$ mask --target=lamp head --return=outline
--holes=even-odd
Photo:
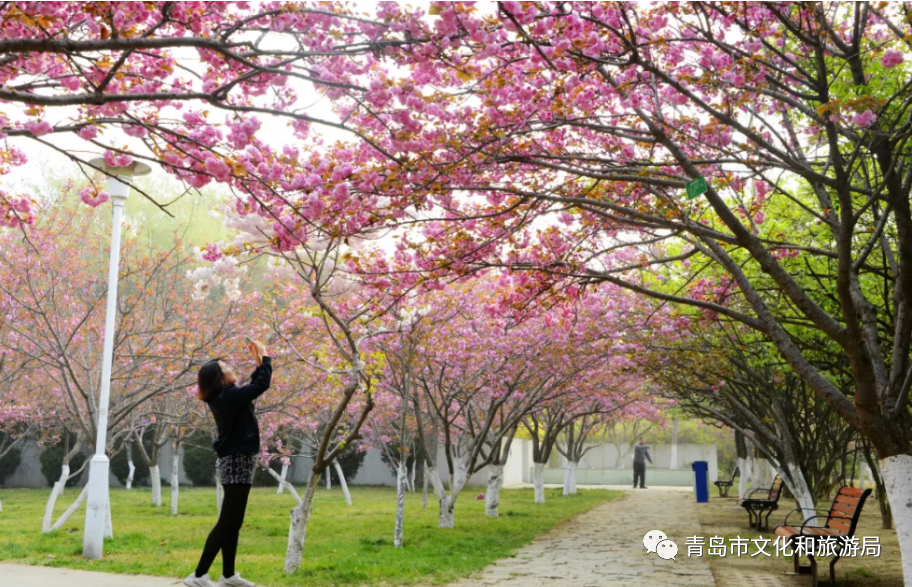
[[[109,166],[103,157],[97,157],[88,162],[95,167],[103,170],[109,174],[121,177],[129,178],[147,175],[151,173],[151,167],[141,162],[135,160],[128,165],[119,167]]]
[[[103,157],[99,157],[88,161],[91,165],[108,173],[108,181],[107,190],[115,205],[121,205],[129,194],[130,186],[133,177],[147,175],[151,172],[151,168],[146,164],[136,161],[131,162],[128,166],[115,167],[108,165]]]

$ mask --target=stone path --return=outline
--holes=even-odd
[[[703,535],[695,513],[692,493],[650,487],[646,490],[629,491],[626,499],[601,505],[552,531],[519,550],[516,557],[499,560],[474,576],[453,583],[449,587],[541,587],[601,587],[605,586],[646,587],[716,587],[706,558],[687,558],[685,542],[687,536]],[[679,546],[675,560],[663,560],[656,555],[647,553],[642,541],[649,530],[661,530]]]
[[[125,575],[94,572],[53,567],[31,566],[14,564],[0,563],[0,586],[5,587],[126,587],[170,587],[183,584],[177,579],[136,575]]]

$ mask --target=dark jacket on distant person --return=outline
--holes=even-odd
[[[647,445],[638,443],[634,447],[635,451],[634,456],[634,463],[639,463],[646,464],[644,459],[648,459],[651,465],[653,463],[650,456],[648,451],[650,447]]]
[[[258,424],[254,409],[253,401],[261,395],[270,387],[272,370],[270,357],[263,356],[261,365],[254,370],[249,384],[239,387],[233,384],[225,386],[217,396],[208,403],[216,422],[218,435],[213,445],[218,457],[226,457],[234,454],[259,452],[260,440]]]

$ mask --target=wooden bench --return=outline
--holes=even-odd
[[[853,536],[864,504],[872,490],[843,486],[838,492],[829,511],[824,515],[817,515],[807,519],[801,526],[788,525],[788,519],[794,512],[803,512],[800,508],[788,513],[783,524],[775,527],[774,533],[790,543],[799,536],[819,538],[833,537],[840,540],[840,546],[830,564],[830,584],[835,586],[835,565],[841,556],[841,549],[845,544],[845,539]],[[793,555],[795,574],[812,574],[814,587],[818,585],[817,563],[814,554],[805,552],[810,561],[810,566],[800,566],[799,561],[799,554],[796,550]],[[809,526],[808,522],[825,518],[827,522],[822,526]]]
[[[734,480],[739,474],[739,469],[737,466],[732,473],[730,480],[718,480],[713,483],[716,485],[719,491],[719,497],[729,497],[729,489],[733,486]]]
[[[783,486],[783,481],[781,476],[777,475],[774,480],[772,486],[768,489],[756,489],[751,491],[745,499],[739,500],[738,504],[748,512],[749,516],[749,524],[751,528],[755,528],[760,531],[769,529],[768,520],[771,513],[777,509]],[[765,494],[765,498],[757,498],[751,497],[755,494]],[[761,526],[761,519],[764,513],[766,514],[763,524]]]

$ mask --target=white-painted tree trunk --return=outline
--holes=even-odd
[[[179,446],[175,446],[172,464],[171,483],[171,515],[178,515],[179,483]]]
[[[127,443],[127,449],[128,469],[129,471],[128,476],[124,487],[128,490],[132,489],[133,480],[134,480],[135,469],[136,469],[133,461],[132,448],[132,443]]]
[[[805,479],[801,471],[795,464],[789,463],[786,464],[788,476],[783,476],[783,480],[791,492],[803,514],[808,526],[820,526],[821,520],[809,520],[816,515],[815,507],[815,503]]]
[[[4,511],[3,510],[2,505],[2,500],[0,500],[0,512]]]
[[[890,502],[896,532],[900,548],[904,581],[907,586],[912,585],[912,455],[895,455],[880,460],[880,467],[884,482],[887,496]]]
[[[333,461],[333,467],[339,479],[340,485],[347,505],[351,506],[352,502],[351,495],[341,466],[337,461]]]
[[[64,464],[61,468],[61,474],[58,480],[53,487],[46,506],[41,531],[46,532],[51,531],[53,512],[57,499],[63,494],[65,486],[69,476],[70,468],[68,464]]]
[[[88,484],[86,484],[78,496],[70,506],[53,525],[49,529],[49,531],[60,529],[79,508],[86,499],[88,492]]]
[[[451,482],[450,493],[451,494],[447,495],[438,472],[434,467],[429,467],[429,473],[439,504],[439,515],[438,528],[453,528],[455,524],[455,518],[454,514],[456,501],[468,478],[466,464],[460,459],[455,462],[455,473]]]
[[[415,483],[416,475],[417,459],[413,459],[411,468],[409,473],[408,480],[409,492],[415,492]]]
[[[753,458],[749,455],[745,460],[745,468],[741,470],[741,474],[744,475],[746,487],[745,492],[745,497],[754,487],[753,479],[752,475],[753,469]]]
[[[449,496],[440,501],[440,506],[438,526],[439,528],[452,529],[455,525],[455,499]]]
[[[427,465],[425,461],[423,461],[424,474],[423,475],[423,486],[422,507],[425,511],[428,509],[428,469]]]
[[[544,486],[543,471],[545,464],[543,463],[534,463],[533,474],[534,498],[534,503],[545,503],[545,495]]]
[[[328,490],[332,490],[331,475],[328,471],[326,474],[326,489]]]
[[[407,479],[408,474],[406,462],[401,459],[397,468],[397,506],[394,536],[394,547],[398,548],[403,546],[404,507],[405,503],[405,494],[408,482]]]
[[[288,468],[287,464],[283,463],[280,475],[281,481],[278,483],[277,494],[282,494],[284,490],[285,486],[284,482],[287,476]]]
[[[284,572],[288,574],[295,572],[301,565],[303,558],[307,525],[312,512],[313,499],[321,476],[312,473],[305,492],[303,500],[295,508],[291,510],[289,535],[284,568]]]
[[[678,427],[679,423],[677,419],[674,419],[673,424],[672,436],[672,440],[670,452],[670,460],[669,469],[673,470],[677,469],[677,465],[678,433]]]
[[[737,458],[739,472],[738,493],[739,499],[745,499],[748,492],[748,483],[750,476],[746,458]]]
[[[503,465],[497,464],[492,464],[489,469],[489,477],[487,485],[487,490],[485,496],[485,512],[487,516],[495,517],[499,517],[498,509],[500,498],[500,492],[503,482]]]
[[[754,458],[752,475],[753,481],[753,486],[756,488],[769,488],[772,484],[772,469],[767,459],[757,457]]]
[[[216,496],[217,510],[219,514],[220,514],[224,497],[224,488],[220,481],[217,478],[216,487]]]
[[[576,494],[576,472],[578,463],[573,461],[568,461],[566,466],[563,490],[563,496]]]
[[[161,481],[160,470],[158,464],[150,466],[150,472],[152,488],[152,501],[153,505],[159,507],[162,505],[161,490]]]
[[[864,489],[868,479],[871,475],[869,473],[869,468],[866,462],[861,462],[858,467],[859,470],[858,485],[859,488]]]

